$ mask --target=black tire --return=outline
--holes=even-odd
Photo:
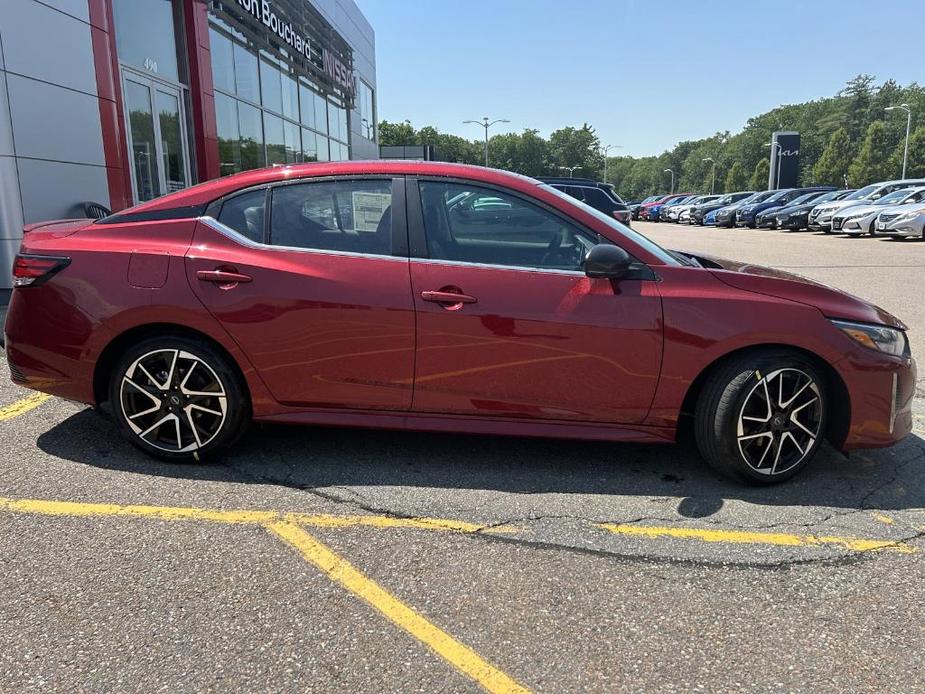
[[[769,348],[733,358],[710,374],[699,396],[695,413],[695,437],[700,454],[712,468],[724,475],[750,484],[765,485],[781,482],[797,474],[810,463],[820,447],[827,423],[828,403],[825,378],[811,361],[798,353],[784,349]],[[754,416],[746,418],[745,413],[756,414],[754,407],[761,404],[770,390],[775,390],[773,374],[784,381],[777,387],[784,387],[792,382],[794,391],[800,387],[799,373],[805,376],[812,382],[790,406],[800,412],[773,413],[769,403],[767,424],[756,422]],[[794,416],[816,434],[811,437],[793,421]],[[755,429],[743,430],[740,443],[739,427],[744,424]],[[777,471],[778,463],[784,455],[789,460]],[[817,395],[815,404],[802,404]],[[753,433],[767,428],[767,433]],[[762,446],[771,447],[762,453]],[[776,451],[778,459],[771,461]],[[751,456],[751,463],[745,458]]]
[[[238,441],[247,431],[251,418],[250,402],[242,379],[228,359],[208,342],[183,336],[164,336],[144,339],[127,350],[115,364],[109,384],[109,400],[113,418],[121,434],[135,446],[149,455],[172,462],[182,463],[197,462],[212,458]],[[167,421],[143,438],[141,434],[154,424],[172,416],[176,419]],[[157,374],[151,373],[159,363],[165,367]],[[160,400],[160,410],[153,409]]]

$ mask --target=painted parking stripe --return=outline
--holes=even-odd
[[[296,549],[304,559],[315,565],[333,581],[377,610],[388,620],[431,649],[455,668],[472,679],[490,692],[505,693],[525,692],[530,691],[481,657],[473,650],[426,619],[413,609],[398,599],[296,524],[286,521],[279,521],[264,526],[272,533]]]
[[[782,533],[761,532],[675,527],[644,526],[625,524],[598,524],[599,527],[617,535],[641,537],[649,539],[663,538],[693,540],[712,543],[749,544],[804,547],[839,546],[852,551],[861,552],[881,550],[891,550],[908,554],[916,552],[914,548],[900,541],[831,536],[805,535]]]
[[[494,526],[488,529],[483,525],[450,519],[430,518],[413,518],[371,515],[351,515],[315,514],[242,509],[228,510],[191,507],[173,507],[146,505],[127,505],[34,499],[17,499],[0,497],[0,510],[42,515],[78,517],[126,517],[149,518],[172,521],[202,521],[232,524],[266,524],[279,521],[322,528],[340,528],[364,526],[382,529],[398,528],[467,533],[487,532],[500,533],[510,532],[512,528],[504,526]]]
[[[51,396],[43,393],[36,392],[22,399],[0,409],[0,421],[8,420],[19,416],[26,413],[39,406],[51,398]]]
[[[256,510],[228,510],[187,507],[170,507],[89,503],[27,499],[0,498],[0,511],[63,517],[117,517],[146,518],[171,521],[203,521],[230,524],[258,525],[297,550],[305,560],[316,566],[334,582],[374,608],[393,624],[402,629],[433,651],[458,671],[474,680],[489,692],[504,694],[525,692],[529,690],[387,591],[331,549],[303,529],[303,525],[331,528],[362,526],[385,528],[397,527],[472,533],[481,530],[482,526],[444,519],[395,518],[383,516],[337,516],[325,514],[282,513]]]

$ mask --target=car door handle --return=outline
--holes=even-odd
[[[421,298],[425,301],[438,303],[445,306],[443,308],[458,308],[465,304],[477,303],[477,299],[473,296],[467,295],[454,288],[445,288],[440,290],[427,290],[421,292]]]
[[[241,283],[247,283],[253,281],[250,276],[230,270],[217,269],[215,270],[200,270],[196,272],[197,280],[215,283],[221,285],[231,285]]]

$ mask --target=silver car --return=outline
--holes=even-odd
[[[677,222],[680,214],[683,209],[692,202],[703,196],[688,196],[675,202],[670,206],[662,210],[659,216],[670,222]]]
[[[885,211],[879,215],[875,223],[875,231],[876,235],[890,236],[894,238],[912,238],[917,237],[925,241],[925,206],[915,205],[901,212]]]
[[[847,206],[867,202],[873,202],[896,190],[921,186],[925,186],[925,179],[917,179],[913,180],[898,180],[876,183],[863,187],[840,201],[831,201],[813,208],[808,217],[808,227],[812,230],[819,230],[829,233],[832,229],[832,219],[837,212]]]
[[[878,200],[870,204],[858,204],[849,206],[839,210],[832,218],[832,231],[839,231],[851,235],[875,234],[875,220],[882,212],[890,211],[910,205],[915,205],[925,200],[925,187],[914,188],[897,190],[882,197]]]

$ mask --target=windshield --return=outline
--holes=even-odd
[[[579,208],[603,222],[620,236],[628,238],[667,265],[680,266],[685,264],[660,246],[641,234],[620,223],[615,219],[558,190],[547,184],[541,184],[539,187],[548,192],[552,193],[569,204]]]
[[[791,191],[787,190],[783,190],[779,191],[774,191],[772,195],[764,200],[768,202],[772,202],[779,201],[786,197]]]
[[[845,191],[835,190],[837,191],[832,191],[825,194],[816,199],[815,202],[818,203],[829,201],[837,199],[846,195]]]
[[[910,191],[906,189],[895,191],[882,197],[874,203],[879,205],[896,203],[901,201],[910,195]]]
[[[843,199],[850,200],[865,199],[869,195],[880,189],[880,184],[872,184],[858,190]]]
[[[813,192],[798,197],[792,200],[790,204],[794,206],[802,204],[808,202],[817,198],[821,194],[818,192]]]

